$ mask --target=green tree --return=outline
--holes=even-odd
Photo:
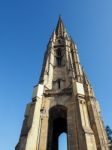
[[[112,144],[112,129],[108,126],[106,126],[106,130],[109,142],[109,144]]]

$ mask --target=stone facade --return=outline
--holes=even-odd
[[[58,138],[60,134],[64,132],[67,133],[67,150],[109,150],[107,137],[102,120],[100,114],[100,110],[98,102],[95,97],[91,86],[87,78],[85,73],[80,64],[79,58],[76,45],[71,38],[67,33],[64,27],[61,17],[59,17],[58,23],[56,29],[53,33],[48,44],[44,59],[44,61],[39,83],[38,85],[34,87],[32,98],[32,102],[27,105],[25,114],[25,118],[23,122],[23,126],[21,132],[20,138],[15,150],[58,150]]]

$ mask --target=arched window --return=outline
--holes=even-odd
[[[61,150],[67,150],[67,134],[63,132],[58,138],[58,144],[59,142],[58,147],[59,145],[58,149]]]
[[[49,120],[48,133],[48,137],[47,150],[67,150],[67,108],[65,106],[59,105],[57,105],[53,107],[49,110]],[[62,148],[62,144],[63,142],[63,146]]]
[[[57,66],[61,66],[62,60],[62,54],[61,49],[57,49],[56,52],[56,54]]]

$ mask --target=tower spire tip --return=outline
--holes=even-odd
[[[58,24],[57,22],[56,30],[55,30],[57,34],[64,33],[65,29],[62,19],[61,15],[59,15]]]

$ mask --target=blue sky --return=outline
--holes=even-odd
[[[1,0],[0,3],[0,103],[1,107],[0,112],[0,150],[13,150],[18,140],[24,116],[25,107],[27,103],[31,101],[32,90],[34,85],[37,84],[39,78],[43,60],[45,49],[50,36],[56,25],[59,14],[61,14],[65,25],[69,34],[70,34],[77,45],[80,57],[81,63],[84,67],[86,71],[94,89],[96,97],[100,103],[100,104],[105,125],[109,124],[112,129],[112,60],[112,0],[68,0],[55,0],[57,1],[50,0],[44,1],[46,0],[18,0],[20,1],[12,0]]]

